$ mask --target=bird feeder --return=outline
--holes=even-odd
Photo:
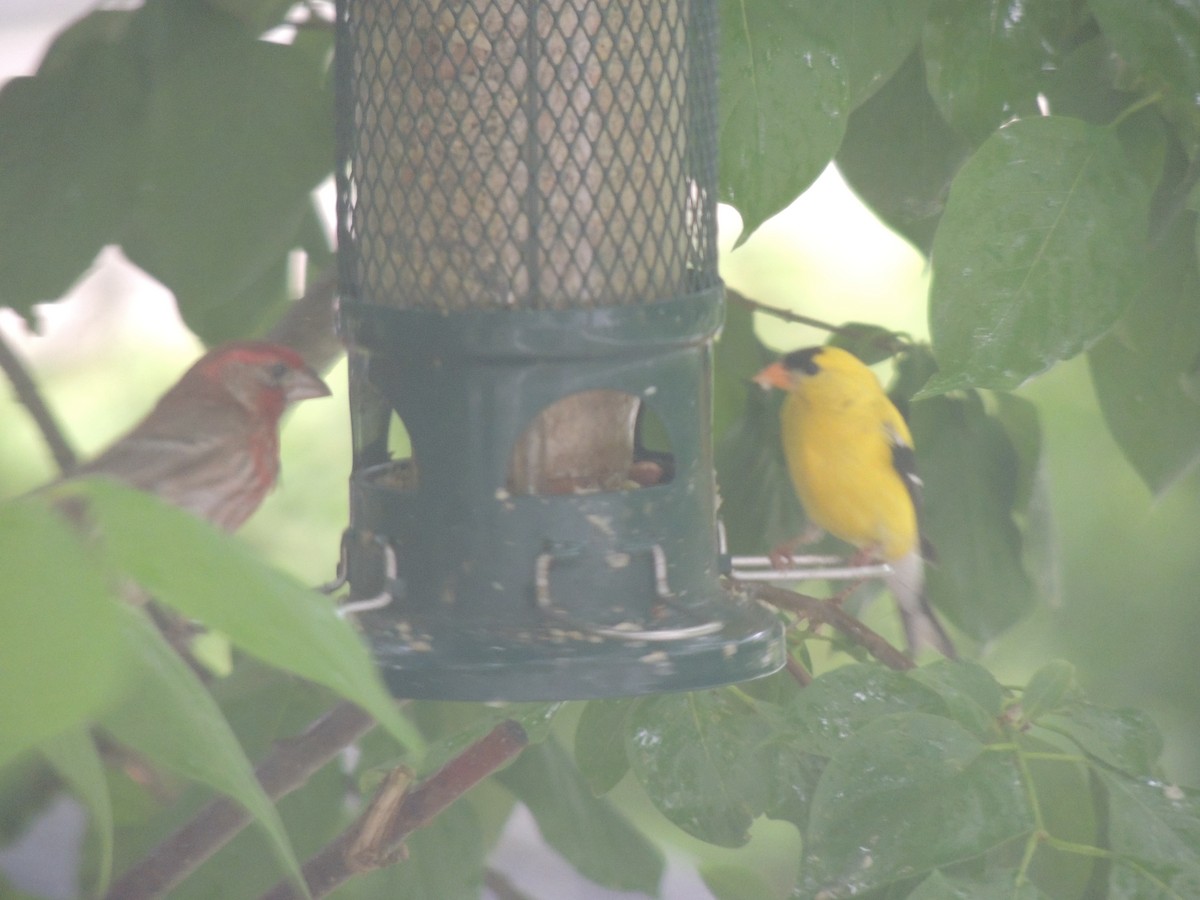
[[[397,696],[474,700],[577,699],[707,687],[766,675],[784,662],[780,627],[772,613],[723,589],[717,566],[716,494],[711,451],[711,349],[724,309],[716,265],[716,13],[711,0],[340,0],[337,14],[339,325],[348,346],[354,463],[344,565],[359,614],[384,678]]]

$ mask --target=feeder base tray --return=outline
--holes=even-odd
[[[384,679],[394,696],[418,699],[487,701],[581,700],[709,688],[765,676],[778,670],[785,663],[781,624],[771,612],[753,603],[726,595],[707,612],[715,630],[694,636],[648,639],[646,631],[584,628],[549,619],[531,627],[473,626],[450,620],[393,619],[386,625],[374,616],[368,627],[372,649]]]

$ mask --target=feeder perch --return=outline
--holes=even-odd
[[[354,465],[344,559],[354,605],[387,682],[397,696],[473,700],[578,699],[708,687],[769,674],[783,664],[781,628],[773,613],[723,588],[718,571],[716,499],[711,446],[711,347],[722,320],[722,288],[716,272],[716,11],[710,0],[458,0],[340,0],[337,14],[339,325],[349,351]]]

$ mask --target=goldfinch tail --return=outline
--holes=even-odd
[[[898,560],[890,562],[893,572],[886,580],[889,588],[897,602],[910,654],[914,655],[923,647],[932,647],[949,659],[957,659],[958,655],[950,638],[936,617],[926,598],[924,588],[924,562],[919,552],[914,552]]]

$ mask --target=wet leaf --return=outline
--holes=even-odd
[[[1144,254],[1149,188],[1132,167],[1113,132],[1070,118],[1040,117],[1017,121],[994,133],[962,167],[953,185],[933,246],[930,327],[940,371],[922,393],[926,396],[966,387],[1010,388],[1087,348],[1117,320],[1140,286]]]
[[[29,499],[0,506],[0,544],[5,558],[0,568],[0,713],[0,764],[58,733],[87,722],[117,698],[126,674],[118,628],[121,601],[111,591],[105,569],[78,537],[70,524],[39,500]]]
[[[950,0],[935,0],[925,25],[923,46],[929,89],[946,119],[976,144],[1005,122],[1017,116],[1037,114],[1036,100],[1044,69],[1051,69],[1055,58],[1052,47],[1069,21],[1070,6],[1055,0],[990,0],[965,4]]]
[[[163,603],[227,635],[235,645],[271,664],[325,686],[369,711],[397,740],[412,749],[421,747],[420,735],[400,714],[382,685],[367,650],[356,632],[336,615],[332,603],[258,560],[245,544],[155,497],[105,481],[91,480],[77,484],[102,532],[110,560]]]
[[[805,844],[804,886],[813,896],[846,897],[982,854],[1030,830],[1034,823],[1015,767],[1008,757],[987,751],[985,745],[950,719],[912,711],[877,718],[847,740],[827,766],[818,785]]]
[[[1077,702],[1052,714],[1043,715],[1038,723],[1073,740],[1082,751],[1123,772],[1137,776],[1149,776],[1158,772],[1158,761],[1163,749],[1162,735],[1147,714],[1138,710],[1126,709],[1110,709],[1089,703]]]
[[[930,601],[968,635],[982,641],[995,637],[1018,621],[1036,601],[1035,587],[1024,568],[1023,536],[1015,518],[1021,461],[1001,424],[987,413],[979,396],[973,392],[961,397],[937,397],[912,403],[910,422],[925,488],[924,529],[936,552],[936,561],[925,568]]]
[[[805,8],[797,4],[747,4],[728,1],[721,3],[720,142],[720,199],[735,206],[741,214],[744,229],[737,243],[745,240],[764,220],[784,208],[815,180],[835,154],[843,134],[849,103],[847,74],[829,36],[816,33]],[[786,117],[778,114],[783,108],[790,112]]]
[[[1153,248],[1144,283],[1140,283],[1135,303],[1106,337],[1090,351],[1088,358],[1094,386],[1104,419],[1125,456],[1149,488],[1159,494],[1165,492],[1200,460],[1200,397],[1188,384],[1200,355],[1200,276],[1193,236],[1196,228],[1196,216],[1187,215]]]
[[[130,691],[118,706],[103,716],[101,725],[122,743],[179,774],[209,786],[231,797],[250,813],[269,838],[271,847],[286,873],[299,885],[304,885],[300,868],[277,810],[260,785],[249,762],[210,693],[140,611],[124,607],[121,618],[125,646],[123,652],[135,674]]]
[[[1075,667],[1065,660],[1052,660],[1034,673],[1021,696],[1021,714],[1024,721],[1034,723],[1045,714],[1059,710],[1069,698],[1078,691]]]
[[[970,146],[962,136],[950,128],[929,95],[921,53],[914,51],[889,81],[875,95],[850,115],[846,134],[835,161],[851,187],[882,220],[927,255],[955,173],[969,153]]]
[[[1109,805],[1109,847],[1116,856],[1111,873],[1111,885],[1118,896],[1135,898],[1194,897],[1200,889],[1200,800],[1194,791],[1157,781],[1131,778],[1103,769],[1095,769],[1095,775],[1105,789]]]
[[[770,800],[769,787],[763,775],[767,768],[763,742],[768,736],[768,724],[732,691],[721,690],[646,697],[634,710],[630,723],[629,755],[634,773],[657,808],[676,825],[695,837],[721,846],[736,847],[746,843],[751,822],[765,810]]]
[[[629,715],[639,701],[632,698],[619,699],[590,701],[584,708],[576,728],[574,750],[574,756],[580,771],[593,793],[598,796],[605,794],[617,785],[629,769],[626,745]]]

